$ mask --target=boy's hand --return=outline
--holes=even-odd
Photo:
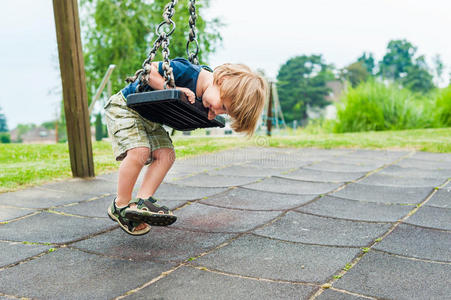
[[[216,114],[210,109],[209,108],[208,116],[208,120],[213,120],[216,116]]]
[[[182,87],[177,87],[177,89],[181,90],[186,96],[188,100],[191,104],[194,104],[195,102],[195,95],[190,89]]]

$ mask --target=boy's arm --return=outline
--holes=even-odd
[[[152,62],[151,65],[151,71],[148,76],[148,83],[152,88],[156,90],[160,90],[164,89],[165,80],[164,79],[160,74],[158,70],[158,62]],[[194,103],[195,101],[195,95],[190,89],[182,87],[176,87],[176,89],[178,89],[184,92],[190,103]]]

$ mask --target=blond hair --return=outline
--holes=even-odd
[[[214,84],[219,86],[221,99],[230,99],[231,103],[228,112],[232,119],[231,128],[237,132],[245,132],[247,136],[251,136],[254,132],[263,109],[267,93],[267,84],[265,79],[261,76],[255,73],[248,67],[242,64],[223,64],[215,69],[213,74],[214,80]]]

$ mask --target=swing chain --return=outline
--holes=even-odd
[[[170,55],[169,46],[170,41],[169,39],[170,35],[174,32],[175,28],[175,22],[171,19],[175,13],[175,7],[177,3],[177,0],[171,0],[164,8],[163,17],[164,21],[159,24],[156,30],[158,37],[155,41],[147,59],[143,63],[142,67],[143,71],[139,76],[140,82],[143,83],[138,86],[139,91],[143,91],[150,90],[150,86],[146,83],[145,84],[146,80],[143,81],[143,77],[145,78],[150,73],[151,67],[150,68],[151,63],[155,57],[157,52],[160,47],[162,47],[162,54],[163,58],[162,67],[164,72],[164,76],[165,81],[164,88],[165,89],[169,86],[175,88],[175,82],[173,72],[170,66],[169,53]],[[169,29],[167,33],[164,27],[165,25]]]
[[[197,17],[196,13],[195,0],[190,0],[189,3],[189,13],[190,11],[189,24],[190,28],[189,37],[188,41],[186,45],[186,50],[187,56],[190,62],[194,64],[198,65],[199,63],[197,56],[199,52],[199,46],[198,42],[196,38],[196,21]],[[196,47],[194,53],[190,52],[189,48],[190,42],[194,42]]]

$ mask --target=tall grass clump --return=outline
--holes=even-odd
[[[451,127],[451,85],[448,86],[448,87],[441,90],[438,95],[436,100],[435,107],[435,119],[437,127]]]
[[[337,120],[334,127],[334,131],[339,133],[346,132],[376,131],[387,130],[396,130],[422,128],[428,128],[433,127],[434,120],[433,109],[433,99],[424,95],[416,94],[406,89],[400,88],[394,84],[387,84],[373,80],[362,83],[354,88],[350,87],[343,95],[340,103],[337,108]]]

